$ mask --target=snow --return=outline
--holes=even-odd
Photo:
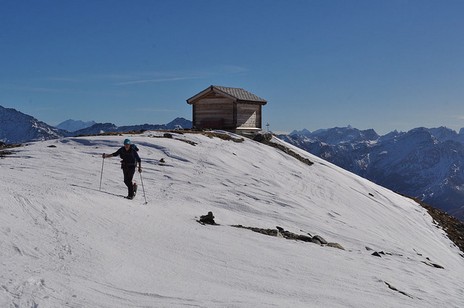
[[[351,307],[464,307],[464,260],[455,246],[435,224],[425,210],[412,201],[276,139],[316,164],[309,166],[277,149],[246,139],[242,143],[196,134],[172,134],[174,138],[162,138],[163,132],[146,132],[142,135],[78,137],[37,142],[18,149],[13,155],[0,160],[0,307]],[[135,175],[140,190],[134,200],[127,200],[118,158],[104,159],[102,188],[99,192],[102,163],[101,153],[113,153],[127,136],[138,145],[144,173]],[[295,233],[319,235],[329,241],[341,244],[345,250],[265,235],[230,226],[239,225],[272,229],[278,226]],[[220,226],[200,225],[195,219],[211,210]],[[387,253],[379,257],[371,256],[374,251]],[[143,177],[146,205],[140,181]],[[431,267],[431,262],[445,268]],[[162,157],[166,164],[158,163]]]

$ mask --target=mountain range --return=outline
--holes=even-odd
[[[295,131],[287,135],[278,135],[281,139],[350,171],[397,192],[417,198],[464,220],[464,128],[458,133],[445,127],[433,128],[418,128],[405,132],[394,131],[382,136],[378,135],[373,129],[361,130],[349,126],[318,130],[313,132],[307,130]],[[53,127],[30,116],[13,109],[0,107],[0,142],[9,144],[74,136],[94,135],[105,133],[186,128],[191,128],[192,122],[183,118],[177,118],[166,124],[157,125],[147,124],[118,127],[111,123],[96,123],[88,127],[88,123],[72,120],[61,123],[60,127],[67,125],[69,130],[79,126],[84,128],[72,132]]]
[[[5,108],[0,105],[0,141],[6,143],[20,143],[35,140],[46,140],[58,138],[67,134],[67,132],[51,126],[29,115],[27,115],[11,108]]]
[[[93,121],[85,122],[77,120],[67,120],[61,123],[56,127],[47,124],[31,116],[11,108],[5,108],[0,105],[0,142],[9,144],[48,140],[57,138],[84,135],[90,135],[113,132],[121,132],[147,130],[174,129],[183,128],[191,128],[192,124],[191,121],[181,118],[177,118],[166,124],[147,124],[127,126],[117,126],[111,123],[96,123]]]
[[[94,121],[85,121],[69,119],[65,121],[64,121],[57,125],[56,124],[56,128],[68,131],[69,132],[74,132],[82,129],[87,128],[97,123]]]
[[[281,139],[363,177],[402,194],[418,198],[459,218],[464,220],[464,132],[462,128],[459,133],[445,127],[433,128],[416,128],[406,132],[394,131],[382,136],[378,135],[373,129],[361,130],[349,126],[318,130],[313,132],[307,130],[295,131],[287,135],[278,135]]]
[[[83,135],[92,135],[104,133],[119,132],[139,131],[152,130],[160,130],[183,129],[188,129],[192,127],[192,122],[183,118],[179,117],[170,122],[166,124],[147,124],[124,126],[117,126],[111,123],[97,123],[89,127],[78,130],[72,133],[74,136]]]

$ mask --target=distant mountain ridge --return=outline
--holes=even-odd
[[[59,129],[58,129],[38,120],[33,117],[20,112],[14,109],[0,106],[0,141],[10,144],[13,143],[20,143],[32,141],[46,140],[58,138],[66,135],[68,133]]]
[[[166,124],[146,124],[126,126],[119,126],[119,127],[112,123],[97,123],[89,127],[73,132],[73,136],[84,135],[91,135],[112,132],[126,132],[130,131],[151,130],[176,129],[188,129],[192,127],[192,122],[183,118],[177,118],[172,121]]]
[[[12,108],[5,108],[0,105],[0,142],[8,144],[54,139],[64,137],[84,135],[93,135],[108,132],[121,132],[145,130],[182,129],[187,129],[192,127],[192,122],[183,118],[177,118],[166,124],[147,124],[127,126],[117,126],[111,123],[104,123],[86,122],[75,120],[68,120],[61,123],[56,127],[51,126],[29,115],[23,113]],[[74,131],[61,129],[58,127],[67,127],[72,130],[80,126],[85,127]]]
[[[350,127],[337,127],[311,132],[307,130],[295,131],[288,135],[279,135],[280,138],[288,142],[354,173],[395,191],[409,196],[416,197],[457,217],[464,221],[464,129],[458,133],[445,127],[433,128],[416,128],[406,132],[394,131],[382,136],[378,135],[374,130],[360,130]]]
[[[72,132],[86,128],[96,124],[96,122],[94,121],[89,121],[85,122],[80,120],[75,120],[69,119],[67,120],[62,122],[56,126],[56,128],[68,131],[68,132]]]
[[[394,131],[382,136],[378,135],[373,129],[361,130],[349,126],[318,130],[313,133],[307,130],[295,131],[288,135],[279,135],[280,138],[309,152],[327,160],[341,167],[397,192],[420,199],[457,217],[464,221],[464,127],[459,133],[445,127],[433,128],[416,128],[406,132]],[[177,118],[169,123],[160,125],[146,124],[119,127],[111,123],[97,123],[89,127],[72,132],[58,129],[14,109],[0,106],[0,142],[9,144],[52,139],[69,136],[92,135],[109,132],[122,132],[146,130],[157,130],[183,128],[187,129],[192,127],[192,122],[183,118]]]

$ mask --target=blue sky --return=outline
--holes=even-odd
[[[269,101],[263,110],[263,124],[269,123],[271,130],[279,132],[305,128],[310,130],[349,125],[362,129],[373,128],[380,134],[396,129],[405,131],[418,126],[432,127],[445,126],[457,130],[464,126],[464,9],[464,1],[456,0],[365,0],[299,0],[283,1],[263,0],[245,1],[219,0],[113,1],[93,0],[30,1],[0,0],[0,105],[29,114],[51,125],[55,125],[67,119],[92,120],[123,125],[148,123],[163,124],[177,117],[191,118],[191,108],[185,100],[212,84],[246,89]]]

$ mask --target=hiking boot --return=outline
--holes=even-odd
[[[134,181],[133,186],[134,197],[136,195],[137,189],[137,185]]]

